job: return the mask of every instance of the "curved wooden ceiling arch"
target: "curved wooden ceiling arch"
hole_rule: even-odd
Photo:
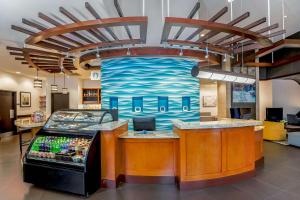
[[[123,17],[121,18],[114,18],[100,19],[84,21],[75,22],[70,24],[56,26],[56,27],[44,30],[37,33],[31,36],[25,40],[26,43],[31,45],[35,45],[48,39],[52,37],[74,32],[78,31],[95,29],[100,28],[109,28],[119,26],[139,26],[140,34],[140,40],[141,44],[146,42],[147,30],[147,17]],[[123,40],[124,44],[126,44],[124,43],[131,40]],[[111,43],[114,44],[113,40]]]
[[[127,56],[127,49],[129,45],[131,50],[131,55],[136,56],[178,56],[182,48],[185,56],[203,59],[205,53],[194,49],[196,48],[203,49],[208,48],[210,53],[210,59],[209,63],[214,64],[220,63],[220,56],[216,56],[210,52],[221,54],[234,54],[240,50],[240,46],[243,45],[244,49],[250,49],[259,45],[260,48],[272,45],[270,38],[285,33],[285,30],[264,34],[278,28],[279,24],[273,24],[255,31],[251,30],[261,25],[266,22],[266,18],[261,18],[243,27],[236,26],[250,16],[249,12],[244,13],[226,24],[217,22],[222,17],[230,10],[225,6],[207,20],[193,19],[200,7],[200,3],[198,1],[194,7],[186,18],[170,17],[166,17],[161,39],[161,43],[170,45],[175,48],[147,47],[134,47],[134,45],[141,44],[146,44],[148,18],[145,16],[125,17],[117,0],[113,1],[119,17],[115,18],[107,18],[103,19],[94,7],[88,1],[84,4],[86,9],[93,19],[81,21],[76,15],[63,7],[59,7],[59,12],[72,23],[65,22],[58,16],[53,17],[40,12],[38,16],[43,22],[32,20],[22,19],[22,23],[31,28],[12,25],[11,29],[30,35],[24,43],[41,48],[46,50],[38,56],[34,48],[18,48],[22,50],[16,51],[10,50],[11,55],[20,56],[14,59],[23,61],[22,63],[51,72],[56,72],[61,63],[65,66],[65,70],[71,73],[79,67],[70,57],[66,56],[75,53],[79,53],[84,54],[79,60],[85,63],[87,58],[94,59],[97,51],[100,51],[101,57],[108,58],[119,56]],[[112,27],[118,27],[125,29],[128,39],[120,39]],[[139,36],[134,38],[130,30],[130,26],[139,26]],[[182,33],[188,28],[192,28],[197,29],[184,39]],[[179,27],[178,31],[172,37],[170,33],[173,27]],[[218,34],[225,34],[225,36],[214,39]],[[55,57],[54,52],[60,55]],[[87,50],[92,52],[85,54]]]

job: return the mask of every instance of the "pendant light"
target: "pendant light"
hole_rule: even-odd
[[[37,72],[36,77],[34,80],[33,84],[34,86],[34,88],[42,88],[42,80],[39,79],[38,74],[38,69],[35,71]]]
[[[58,90],[58,85],[56,84],[55,77],[55,73],[53,73],[54,75],[54,82],[51,86],[51,92],[57,92]]]
[[[65,87],[65,72],[64,74],[64,85],[62,89],[62,93],[65,94],[69,93],[68,92],[68,88]]]

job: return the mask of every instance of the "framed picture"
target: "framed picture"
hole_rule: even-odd
[[[203,107],[216,107],[217,105],[217,97],[215,96],[203,96]]]
[[[20,107],[31,107],[31,93],[29,92],[20,92]]]

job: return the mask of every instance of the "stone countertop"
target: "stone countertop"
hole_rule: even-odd
[[[107,131],[111,131],[120,127],[128,123],[128,120],[119,120],[117,121],[109,122],[101,124],[91,126],[81,129],[84,130],[94,130]]]
[[[33,128],[42,127],[44,126],[46,122],[45,121],[41,122],[36,122],[38,123],[34,122],[29,122],[31,121],[25,122],[15,121],[15,125],[19,128]]]
[[[152,131],[148,133],[144,134],[140,134],[139,132],[133,131],[129,131],[124,133],[120,135],[119,134],[119,138],[126,139],[134,138],[135,139],[173,139],[171,138],[175,139],[180,137],[179,136],[171,131]]]
[[[257,126],[261,126],[263,123],[261,121],[253,120],[231,119],[229,118],[226,118],[215,121],[200,122],[185,122],[181,120],[175,119],[177,120],[172,120],[174,126],[180,129],[204,129],[223,128],[233,128],[238,127]]]

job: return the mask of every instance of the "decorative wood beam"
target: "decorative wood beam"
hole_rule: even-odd
[[[120,17],[124,17],[123,12],[119,4],[118,0],[114,0],[114,4],[118,14]],[[133,39],[133,38],[132,36],[129,28],[128,25],[126,25],[124,26],[126,31],[129,38],[129,39]]]
[[[146,36],[145,32],[147,31],[147,28],[145,28],[147,25],[147,17],[125,17],[121,18],[112,18],[91,20],[82,22],[73,23],[65,25],[62,25],[42,31],[26,39],[27,44],[35,44],[39,42],[47,39],[51,37],[76,31],[85,30],[96,28],[102,28],[116,26],[135,25],[139,25],[140,27],[141,40],[144,41]]]
[[[40,12],[41,13],[38,13],[39,18],[40,18],[49,23],[55,26],[61,26],[62,24],[53,19],[46,15]],[[93,43],[93,41],[92,41],[79,33],[75,32],[74,32],[70,33],[70,34],[78,38],[83,41],[87,42],[88,43]]]
[[[256,57],[258,57],[259,58],[271,53],[280,49],[285,48],[300,48],[300,39],[283,39],[285,40],[281,40],[273,44],[272,46],[264,48],[260,50],[256,53]]]
[[[85,6],[88,11],[97,19],[101,19],[100,15],[96,12],[96,10],[88,3],[90,2],[85,2]],[[112,30],[113,29],[107,28],[104,29],[111,35],[114,40],[119,40],[118,38]]]
[[[21,52],[9,52],[10,55],[17,56],[23,56],[23,53]]]
[[[202,49],[205,49],[208,45],[208,48],[212,51],[228,54],[231,54],[233,50],[224,48],[217,46],[215,46],[211,44],[208,44],[195,42],[183,40],[168,40],[167,43],[173,45],[180,45],[185,46],[198,47]]]
[[[228,23],[229,26],[233,26],[242,21],[250,16],[250,14],[251,13],[248,12],[244,13],[244,14],[240,16]],[[221,32],[215,31],[211,31],[209,32],[204,36],[197,40],[197,42],[202,42],[207,40],[219,34]]]
[[[270,31],[270,30],[278,28],[278,24],[274,24],[270,26],[269,26],[259,30],[260,31],[253,32],[256,33],[258,35],[265,32]],[[236,38],[235,40],[220,44],[223,46],[229,46],[236,43],[245,40],[243,39],[248,39],[246,38],[242,36],[243,37]],[[266,37],[265,35],[264,37]]]
[[[248,62],[244,64],[246,65],[244,66],[253,67],[271,67],[274,65],[272,63],[268,63],[258,62]]]
[[[22,19],[22,23],[26,24],[27,25],[37,29],[41,31],[43,31],[47,29],[47,28],[41,25],[36,23],[23,18]],[[81,45],[83,44],[66,36],[60,35],[56,37],[60,37],[59,38],[74,44],[77,45]],[[68,46],[66,47],[73,48],[74,48],[74,46],[72,47],[73,46]],[[63,45],[65,46],[67,45]]]
[[[189,14],[187,18],[192,19],[198,10],[199,10],[200,6],[200,2],[197,2]],[[173,39],[176,40],[177,40],[184,30],[184,27],[180,27],[180,28],[176,34]]]
[[[93,29],[89,30],[86,30],[96,38],[101,41],[109,41],[108,38],[97,29]],[[76,23],[78,22],[82,22],[77,18],[71,13],[64,8],[60,6],[59,11],[74,22]]]
[[[135,44],[139,44],[143,42],[139,39],[133,39],[131,40],[119,40],[112,42],[102,42],[91,44],[86,45],[76,48],[70,49],[70,53],[79,52],[86,51],[84,50],[99,48],[110,47],[121,46],[130,44],[134,45]]]
[[[224,32],[226,33],[238,35],[255,41],[259,43],[263,46],[267,46],[272,45],[272,42],[267,38],[266,37],[251,31],[242,29],[243,28],[236,27],[229,24],[225,24],[214,22],[207,22],[209,21],[191,19],[167,17],[166,20],[162,38],[162,43],[166,42],[172,26],[182,26],[194,28],[203,27],[203,28],[218,32]]]
[[[213,22],[217,20],[221,17],[226,13],[228,12],[228,7],[225,7],[221,9],[218,13],[208,20],[208,21]],[[203,28],[199,28],[189,36],[186,40],[191,40],[196,36],[200,34],[200,32],[204,30]]]
[[[244,27],[243,28],[247,30],[249,30],[266,22],[266,17],[262,18]],[[216,44],[214,45],[224,42],[226,40],[227,40],[235,36],[236,35],[230,34],[226,36],[217,40],[218,41],[213,42],[213,44]]]
[[[130,48],[131,56],[178,56],[180,53],[180,49],[171,48],[155,47],[133,47],[135,48]],[[100,57],[103,59],[113,58],[114,57],[127,56],[127,48],[123,48],[125,49],[118,49],[102,51],[100,53]],[[206,54],[205,52],[195,51],[197,50],[184,49],[183,52],[183,56],[194,58],[201,60],[205,60],[205,56]],[[96,59],[96,56],[94,52],[93,52],[80,56],[80,64],[82,64],[94,59]],[[213,54],[210,54],[209,60],[211,64],[220,64],[220,57]]]

